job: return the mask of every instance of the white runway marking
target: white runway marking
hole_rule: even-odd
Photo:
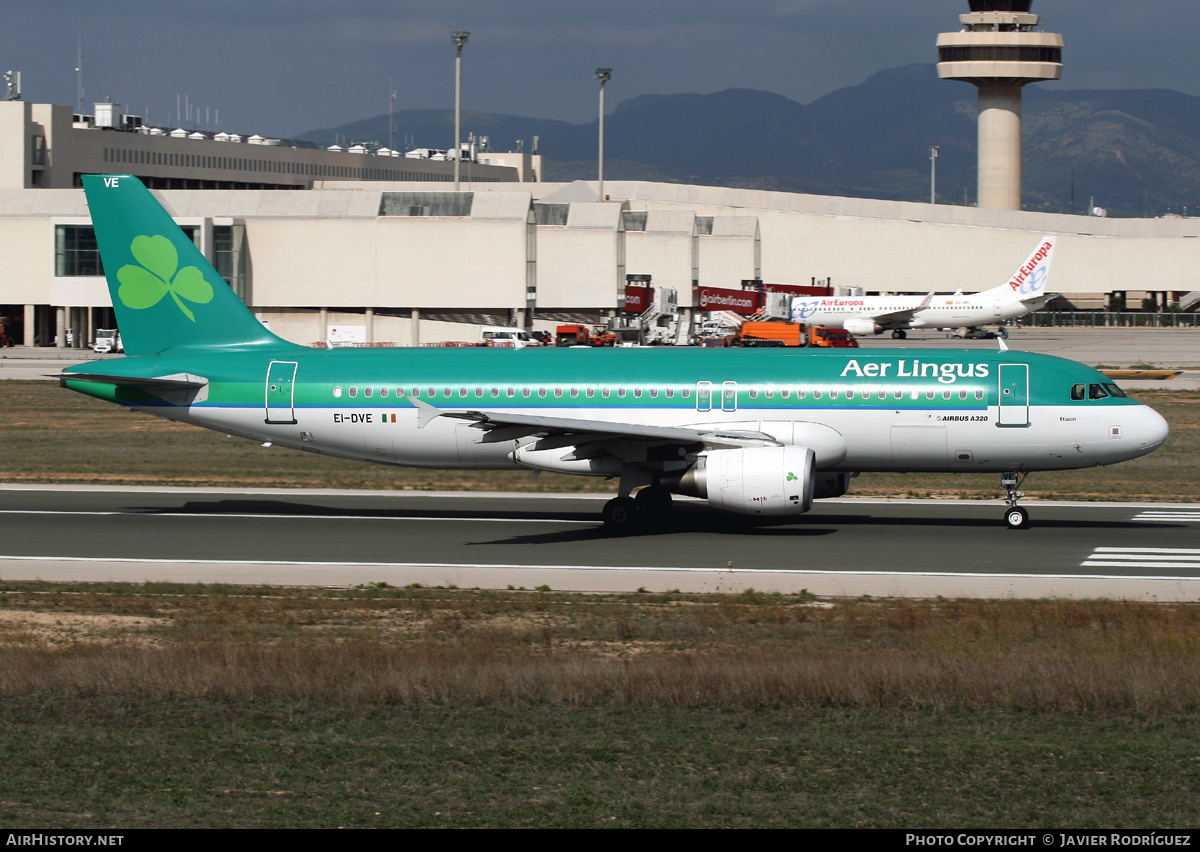
[[[1080,567],[1111,568],[1180,568],[1200,570],[1200,549],[1170,548],[1097,547]]]
[[[1163,510],[1150,510],[1141,512],[1133,518],[1134,521],[1151,522],[1159,522],[1166,521],[1200,523],[1200,511],[1173,510],[1165,509]]]

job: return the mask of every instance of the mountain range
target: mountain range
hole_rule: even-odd
[[[926,202],[930,193],[930,146],[938,145],[937,186],[939,203],[974,203],[977,99],[973,85],[939,80],[934,65],[918,64],[880,71],[858,85],[840,89],[806,105],[769,92],[735,89],[709,94],[646,95],[623,101],[605,118],[606,179],[637,179]],[[1117,216],[1200,214],[1200,98],[1168,90],[1067,90],[1053,84],[1026,86],[1023,101],[1023,198],[1025,210],[1080,213],[1093,204]],[[493,150],[513,150],[518,140],[530,147],[536,134],[547,181],[596,178],[597,121],[583,124],[481,112],[463,112],[463,135],[488,136]],[[420,109],[397,112],[394,117],[397,147],[453,147],[453,110]],[[387,114],[298,136],[318,144],[389,144]]]

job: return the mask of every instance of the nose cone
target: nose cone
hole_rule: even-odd
[[[1147,406],[1141,406],[1135,425],[1141,444],[1142,454],[1147,454],[1161,447],[1165,442],[1169,434],[1169,427],[1166,420],[1157,412]]]

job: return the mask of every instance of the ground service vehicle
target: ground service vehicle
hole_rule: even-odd
[[[540,346],[540,342],[533,339],[529,332],[523,329],[509,327],[485,326],[481,330],[481,339],[486,346],[506,346],[514,348],[522,348],[526,346]]]
[[[746,321],[738,330],[734,336],[733,345],[746,346],[752,346],[761,341],[777,341],[782,345],[792,347],[806,346],[806,338],[801,325],[797,323],[762,321]]]
[[[556,330],[555,346],[614,346],[618,340],[616,335],[602,328],[592,328],[586,325],[572,324],[558,326]]]
[[[619,479],[619,495],[605,504],[602,517],[610,529],[627,531],[664,522],[674,493],[699,497],[718,510],[756,517],[792,518],[810,510],[814,499],[843,495],[856,471],[967,471],[999,473],[1006,496],[1005,523],[1017,529],[1028,522],[1018,485],[1029,471],[1097,467],[1145,455],[1161,446],[1169,434],[1164,418],[1126,395],[1103,373],[1063,358],[1000,350],[880,349],[856,352],[686,348],[664,347],[597,352],[583,349],[380,348],[314,349],[282,340],[262,325],[138,179],[127,175],[82,176],[126,357],[69,366],[57,378],[68,389],[154,415],[270,444],[348,459],[428,468],[541,470]]]
[[[96,329],[95,340],[92,349],[99,354],[106,354],[123,351],[120,335],[118,329]]]
[[[807,329],[808,346],[832,348],[859,348],[859,344],[850,333],[841,329],[832,329],[821,326],[812,326]]]

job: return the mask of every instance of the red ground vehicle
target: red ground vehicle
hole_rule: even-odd
[[[848,332],[842,329],[832,329],[820,326],[808,328],[809,341],[808,345],[813,346],[839,348],[860,348],[857,340]]]
[[[614,346],[617,341],[617,336],[602,328],[592,328],[586,325],[570,324],[556,327],[555,346]]]

